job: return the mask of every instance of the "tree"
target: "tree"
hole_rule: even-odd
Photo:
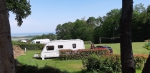
[[[145,8],[144,5],[145,4],[140,3],[141,4],[136,4],[133,9],[135,9],[133,10],[140,13],[147,10]]]
[[[102,38],[104,34],[103,29],[101,26],[96,26],[98,27],[95,27],[93,36],[94,38],[94,43],[100,43],[99,37],[100,38],[101,36]]]
[[[87,24],[85,20],[81,20],[77,19],[74,23],[74,26],[72,30],[72,38],[75,39],[81,39],[85,41],[93,41],[93,31],[94,29],[90,26],[92,25]]]
[[[147,20],[147,16],[146,9],[144,6],[144,4],[139,3],[141,4],[136,4],[133,9],[135,10],[133,10],[132,19],[132,38],[133,36],[132,40],[135,42],[143,41],[144,40],[149,39],[149,27],[147,26],[150,26],[146,24]]]
[[[142,71],[142,73],[150,73],[150,53],[149,56],[146,62]],[[147,9],[147,16],[148,14],[147,20],[147,24],[149,24],[150,26],[150,4]]]
[[[133,0],[122,0],[122,10],[120,22],[121,34],[120,36],[121,40],[120,47],[121,45],[121,61],[122,69],[122,73],[135,73],[135,66],[133,54],[132,47],[131,32],[132,15],[133,9]]]
[[[47,34],[44,34],[40,36],[36,36],[30,40],[41,39],[48,39],[53,40],[57,39],[57,36],[55,34],[51,33]]]
[[[30,15],[31,13],[31,7],[30,2],[29,2],[26,0],[5,0],[6,2],[7,11],[10,11],[16,15],[16,16],[15,20],[16,19],[18,23],[18,27],[19,25],[20,27],[23,22],[22,19],[23,19]]]
[[[28,17],[26,16],[30,15],[30,8],[28,8],[29,7],[31,6],[25,6],[29,4],[26,3],[30,3],[25,0],[0,0],[0,51],[1,49],[0,54],[0,73],[15,73],[15,63],[14,59],[12,46],[11,41],[11,33],[10,29],[9,18],[7,17],[9,17],[8,13],[9,15],[8,11],[11,11],[16,14],[16,19],[18,22],[19,27],[22,23],[22,21],[23,23],[22,18]],[[29,9],[23,9],[25,8],[27,7],[27,8]],[[26,2],[25,5],[23,2]],[[23,5],[21,4],[23,3]],[[23,12],[25,13],[22,13]]]
[[[107,15],[104,19],[103,25],[102,25],[104,33],[108,33],[104,35],[107,37],[118,37],[119,24],[120,14],[120,10],[118,9],[115,9],[111,10],[111,11],[107,13]]]
[[[86,23],[92,27],[95,27],[96,23],[96,21],[95,17],[89,17],[86,22]]]
[[[1,49],[0,54],[0,73],[15,73],[15,69],[14,62],[13,53],[11,41],[10,31],[10,27],[8,17],[8,15],[5,2],[4,0],[0,0],[0,51]]]
[[[72,36],[71,31],[73,28],[74,24],[72,22],[69,22],[65,23],[61,25],[62,24],[57,25],[56,29],[56,33],[58,37],[56,38],[61,39],[72,39]]]

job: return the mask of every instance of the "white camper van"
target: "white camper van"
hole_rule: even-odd
[[[33,40],[30,44],[46,44],[50,42],[50,40],[48,39],[35,39],[37,40]]]
[[[54,40],[46,44],[41,53],[39,57],[41,57],[43,61],[45,58],[58,57],[59,57],[59,50],[66,49],[76,50],[81,49],[85,49],[85,46],[83,40],[77,39],[74,39],[70,40]],[[37,53],[36,55],[35,53],[34,57],[38,57]]]

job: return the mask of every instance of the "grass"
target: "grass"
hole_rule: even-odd
[[[44,67],[46,65],[53,67],[58,68],[62,70],[66,70],[72,73],[77,73],[81,71],[83,67],[82,65],[82,61],[80,60],[64,60],[60,61],[62,60],[52,59],[48,59],[44,60],[32,58],[35,53],[40,53],[39,49],[38,51],[29,50],[31,51],[27,51],[26,54],[27,55],[23,55],[17,58],[17,59],[20,63],[28,65],[32,65],[40,67]]]
[[[42,51],[36,50],[37,51],[30,50],[26,52],[26,55],[23,55],[17,58],[18,61],[23,64],[31,65],[35,65],[39,67],[44,67],[46,65],[51,66],[57,68],[59,68],[61,70],[66,70],[70,72],[71,73],[81,73],[82,67],[83,69],[82,62],[81,60],[67,60],[63,61],[55,59],[48,59],[44,60],[32,58],[34,54],[39,53]],[[131,45],[133,46],[133,50],[134,54],[147,54],[150,52],[142,47],[146,42],[135,42]],[[111,47],[112,47],[113,50],[115,54],[120,54],[120,44],[118,43],[112,43],[110,44],[94,44],[97,45],[107,45]],[[85,46],[86,48],[90,48],[90,44],[86,44]],[[137,70],[137,73],[141,73],[141,70]]]
[[[136,54],[149,54],[149,51],[144,48],[143,49],[143,45],[147,42],[133,42],[132,45],[133,53]],[[114,53],[116,54],[120,54],[120,43],[112,43],[110,44],[95,44],[95,46],[98,45],[106,45],[110,46],[113,50]],[[88,44],[85,45],[87,49],[88,48],[91,46]]]

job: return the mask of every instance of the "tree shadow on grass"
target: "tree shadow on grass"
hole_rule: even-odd
[[[40,68],[36,67],[38,66],[24,65],[20,63],[16,60],[15,61],[16,73],[70,73],[67,71],[62,71],[59,69],[53,67],[47,66]]]

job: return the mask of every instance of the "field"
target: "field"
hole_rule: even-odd
[[[68,60],[62,61],[54,58],[52,59],[48,59],[44,60],[32,58],[35,53],[40,53],[40,50],[35,50],[37,51],[33,50],[27,50],[26,55],[23,55],[17,58],[18,61],[23,64],[31,65],[35,65],[39,67],[42,67],[46,65],[61,69],[62,70],[66,70],[70,72],[71,73],[81,73],[82,67],[83,69],[82,62],[81,60]],[[150,52],[142,47],[146,42],[135,42],[131,45],[133,46],[133,50],[134,54],[147,54]],[[113,43],[109,44],[95,44],[98,45],[107,45],[113,48],[113,52],[116,54],[120,54],[120,44],[118,43]],[[87,44],[85,45],[87,49],[88,48],[90,47],[90,44]],[[140,69],[139,71],[138,69],[137,73],[141,73]]]
[[[16,36],[12,37],[11,36],[12,41],[18,41],[22,39],[28,39],[29,40],[33,38],[35,36],[19,36],[21,37],[18,36],[14,37]]]
[[[132,45],[133,53],[136,54],[149,54],[149,51],[144,48],[143,49],[143,45],[147,42],[133,42]],[[116,54],[120,54],[120,43],[111,43],[109,44],[95,44],[95,46],[98,45],[106,45],[110,46],[113,50],[114,53]],[[90,45],[88,44],[85,45],[86,48],[90,48]]]

